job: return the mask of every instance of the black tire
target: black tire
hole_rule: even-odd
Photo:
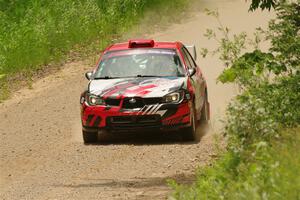
[[[196,117],[195,110],[194,107],[192,113],[191,117],[192,122],[191,126],[186,128],[181,131],[183,131],[182,134],[184,140],[187,141],[195,141],[197,138],[196,132],[197,122]]]
[[[201,115],[200,120],[202,123],[207,123],[209,120],[209,105],[208,101],[207,96],[206,97],[203,104],[201,111]]]
[[[82,131],[83,136],[83,140],[85,144],[88,144],[97,142],[98,137],[98,133],[96,132],[92,132]]]

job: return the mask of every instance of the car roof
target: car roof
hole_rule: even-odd
[[[105,49],[105,52],[109,51],[124,50],[131,49],[143,48],[147,48],[166,49],[179,49],[182,47],[182,43],[180,42],[157,42],[153,40],[139,39],[137,40],[130,40],[127,42],[121,43],[117,43],[110,46]],[[131,46],[131,44],[139,44],[135,46]],[[146,46],[138,46],[141,45],[145,45],[146,43]]]

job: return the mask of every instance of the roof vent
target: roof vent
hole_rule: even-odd
[[[129,40],[129,48],[137,48],[150,47],[154,47],[154,40],[148,40],[143,39],[139,40]]]

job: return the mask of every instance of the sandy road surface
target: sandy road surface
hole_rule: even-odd
[[[85,62],[69,63],[59,72],[36,82],[31,90],[27,89],[20,90],[9,100],[0,105],[0,166],[1,172],[0,199],[165,199],[170,191],[165,182],[166,178],[174,178],[182,182],[190,182],[193,178],[193,170],[198,165],[205,165],[215,156],[213,134],[222,128],[219,121],[222,118],[227,101],[236,93],[234,87],[217,84],[215,80],[222,69],[221,65],[216,58],[198,59],[198,61],[207,78],[209,91],[209,99],[211,104],[212,116],[210,127],[205,131],[203,127],[198,128],[199,133],[202,137],[200,143],[182,143],[180,136],[155,134],[146,135],[138,134],[114,138],[110,144],[102,145],[83,145],[81,138],[81,131],[79,113],[79,95],[87,83],[83,75],[91,67]],[[194,43],[199,46],[210,47],[215,45],[213,41],[207,41],[202,36],[206,28],[215,27],[216,23],[211,17],[206,17],[202,12],[196,12],[193,17],[188,19],[182,24],[174,24],[164,31],[150,36],[157,40],[180,40],[187,44]],[[235,31],[247,30],[251,33],[258,22],[265,25],[269,16],[268,12],[262,13],[248,14],[244,1],[207,1],[202,1],[202,7],[219,8],[223,22],[229,25]]]

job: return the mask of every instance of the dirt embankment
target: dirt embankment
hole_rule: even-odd
[[[190,182],[193,178],[195,166],[208,164],[215,157],[214,140],[213,134],[218,132],[222,127],[220,121],[224,116],[224,112],[227,102],[235,93],[235,87],[227,85],[216,84],[216,78],[222,69],[221,63],[215,58],[199,59],[198,62],[207,78],[209,91],[209,98],[211,105],[212,118],[208,129],[199,126],[198,131],[202,137],[200,143],[183,143],[178,135],[174,134],[127,135],[122,137],[114,137],[110,144],[86,146],[82,144],[79,111],[79,95],[87,83],[83,74],[92,68],[85,61],[73,63],[67,63],[63,70],[40,80],[33,84],[33,89],[23,89],[15,93],[13,97],[0,105],[0,154],[1,167],[0,199],[165,199],[170,190],[166,185],[166,179],[174,178],[182,182]],[[181,41],[187,44],[195,44],[199,47],[213,47],[217,45],[212,41],[208,41],[202,36],[206,28],[216,27],[215,20],[197,11],[192,17],[181,24],[173,24],[167,30],[149,36],[156,40]],[[222,17],[222,21],[237,32],[245,30],[252,33],[257,23],[267,22],[268,13],[247,13],[247,6],[244,2],[236,1],[202,1],[202,7],[218,8]]]

